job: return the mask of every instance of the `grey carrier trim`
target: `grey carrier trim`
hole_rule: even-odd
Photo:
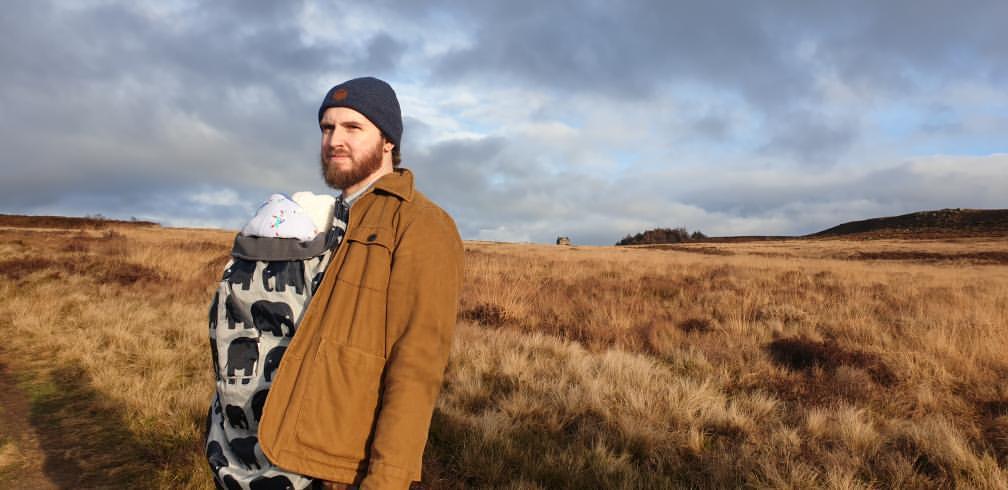
[[[277,238],[237,235],[231,252],[231,256],[256,261],[276,261],[303,260],[320,255],[337,244],[341,237],[341,231],[337,232],[336,228],[331,228],[328,233],[319,233],[312,241],[303,242],[295,238]]]

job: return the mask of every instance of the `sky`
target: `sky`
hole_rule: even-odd
[[[319,172],[317,109],[330,86],[363,75],[387,80],[398,93],[404,116],[403,165],[414,172],[418,188],[453,216],[464,239],[549,243],[562,234],[577,244],[609,245],[626,235],[658,227],[683,227],[710,235],[796,235],[812,233],[846,221],[943,208],[1008,208],[1008,3],[1002,1],[854,0],[845,2],[787,1],[451,1],[81,1],[15,0],[0,11],[0,213],[137,218],[174,226],[240,229],[270,193],[339,192],[325,187]]]

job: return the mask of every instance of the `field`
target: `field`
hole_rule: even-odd
[[[466,274],[455,343],[425,457],[425,484],[430,488],[1008,488],[1008,242],[1003,237],[920,240],[797,240],[697,244],[651,248],[573,247],[466,242]],[[232,233],[124,224],[95,225],[82,228],[56,223],[50,228],[0,227],[0,393],[0,488],[213,488],[200,448],[203,422],[212,388],[206,320],[207,308],[230,246]]]

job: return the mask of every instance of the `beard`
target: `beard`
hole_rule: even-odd
[[[334,165],[327,165],[325,149],[320,154],[320,162],[322,175],[325,181],[331,188],[343,190],[363,181],[381,168],[383,141],[379,139],[378,144],[368,152],[359,157],[349,154],[352,164],[349,169],[341,169]]]

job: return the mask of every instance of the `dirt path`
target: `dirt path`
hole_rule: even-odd
[[[46,457],[41,445],[39,435],[29,419],[31,407],[28,397],[17,385],[15,374],[8,366],[0,363],[0,430],[0,489],[37,489],[41,490],[58,489],[58,485],[44,473],[43,468]]]

